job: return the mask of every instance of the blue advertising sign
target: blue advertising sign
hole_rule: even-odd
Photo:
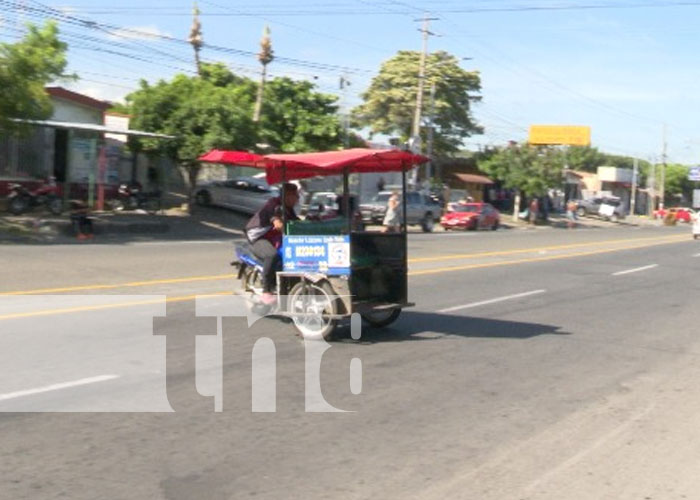
[[[700,166],[690,167],[688,174],[688,180],[693,181],[700,181]]]
[[[319,272],[330,275],[350,275],[350,239],[349,235],[332,236],[290,235],[283,238],[283,271]]]

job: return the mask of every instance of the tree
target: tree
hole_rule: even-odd
[[[173,140],[141,139],[130,144],[132,151],[139,150],[149,153],[163,153],[174,159],[185,172],[189,182],[191,203],[200,167],[197,158],[210,149],[252,150],[261,142],[269,144],[272,150],[290,152],[329,149],[339,146],[341,142],[340,127],[334,104],[335,97],[317,93],[310,82],[298,82],[285,78],[275,79],[267,84],[263,115],[258,129],[252,118],[257,85],[253,80],[232,74],[223,64],[209,64],[201,63],[201,78],[178,74],[170,81],[161,80],[152,86],[143,80],[139,90],[128,95],[126,107],[121,110],[131,115],[133,128],[175,136]]]
[[[127,111],[132,117],[132,126],[137,129],[175,136],[172,140],[150,139],[140,139],[130,144],[132,152],[142,150],[148,153],[163,153],[172,158],[185,170],[189,184],[191,201],[200,168],[197,158],[210,149],[249,149],[255,145],[254,129],[250,115],[252,88],[223,73],[220,68],[202,64],[202,78],[176,75],[170,83],[162,80],[153,85],[141,80],[139,90],[127,95]]]
[[[431,54],[426,59],[426,80],[425,91],[429,92],[431,85],[435,84],[435,96],[433,106],[427,95],[424,101],[425,107],[422,111],[422,116],[430,120],[430,112],[434,105],[434,142],[433,149],[436,155],[451,153],[458,150],[464,138],[484,132],[471,115],[471,105],[482,98],[474,94],[481,90],[480,74],[475,71],[470,72],[460,68],[458,59],[442,50]],[[399,134],[404,142],[410,135],[415,109],[419,71],[420,53],[413,51],[400,51],[396,56],[384,63],[368,89],[362,96],[364,103],[353,110],[353,121],[356,126],[369,126],[372,133],[391,134]]]
[[[564,156],[560,150],[550,147],[537,147],[514,144],[499,150],[489,158],[478,163],[480,170],[494,178],[503,182],[505,187],[517,190],[518,195],[522,193],[528,197],[544,195],[548,189],[562,184],[562,173],[564,166]],[[519,209],[517,201],[513,209],[516,214]]]
[[[65,77],[64,72],[67,63],[66,56],[67,45],[58,39],[58,29],[55,22],[48,22],[41,28],[28,24],[28,32],[22,40],[14,44],[0,44],[0,103],[0,129],[7,131],[15,131],[23,127],[12,121],[12,118],[41,120],[50,117],[52,110],[51,102],[44,89],[46,84],[58,78]]]
[[[676,164],[668,164],[665,169],[665,198],[664,202],[678,203],[684,200],[692,200],[692,193],[695,183],[692,181],[688,180],[688,176],[689,170],[687,166]]]
[[[272,149],[285,152],[297,152],[327,150],[340,147],[342,143],[342,130],[337,112],[336,96],[315,92],[313,83],[305,81],[297,81],[287,78],[276,78],[266,85],[259,136],[260,140],[270,145]]]

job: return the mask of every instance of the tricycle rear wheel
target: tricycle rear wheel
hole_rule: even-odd
[[[374,311],[367,313],[361,315],[364,320],[372,326],[378,328],[385,327],[397,320],[401,312],[401,308],[396,308],[383,311]]]

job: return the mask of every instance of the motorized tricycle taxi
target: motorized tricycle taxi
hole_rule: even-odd
[[[406,171],[426,161],[426,157],[400,150],[351,149],[317,153],[256,155],[230,151],[212,151],[202,157],[207,161],[253,166],[265,169],[269,184],[322,176],[343,176],[343,193],[339,198],[339,217],[328,220],[311,220],[284,221],[284,233],[281,251],[282,269],[277,272],[277,304],[271,314],[290,317],[303,338],[328,338],[341,321],[358,312],[364,321],[375,327],[387,326],[396,320],[403,309],[414,304],[408,303],[406,208]],[[400,172],[402,176],[402,192],[400,210],[402,214],[400,230],[395,232],[367,229],[357,224],[355,198],[350,194],[349,175],[372,172]],[[232,264],[237,267],[237,276],[246,292],[258,297],[262,292],[262,266],[246,244],[236,246],[236,258]]]

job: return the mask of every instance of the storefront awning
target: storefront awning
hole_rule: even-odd
[[[473,174],[461,173],[455,173],[454,175],[460,180],[466,183],[477,184],[482,184],[489,185],[495,183],[491,179],[485,176]]]
[[[65,122],[45,120],[12,119],[13,122],[60,129],[64,129],[90,131],[113,134],[127,135],[143,137],[170,139],[174,139],[176,136],[167,135],[135,130],[125,130],[96,124],[76,122]]]

